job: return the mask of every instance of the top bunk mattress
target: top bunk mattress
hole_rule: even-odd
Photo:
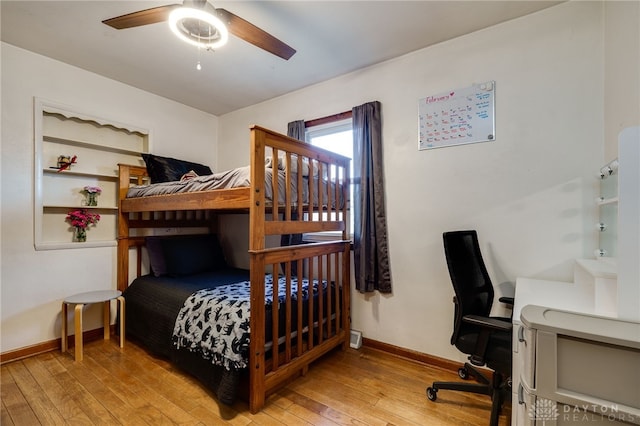
[[[185,193],[193,193],[216,190],[249,187],[251,186],[250,178],[251,166],[245,166],[226,171],[192,178],[186,180],[166,182],[134,186],[128,189],[127,198],[135,198]],[[329,198],[327,190],[331,191],[332,207],[335,207],[335,183],[322,179],[320,184],[324,206]],[[286,183],[285,171],[278,169],[278,204],[285,204]],[[265,167],[265,196],[268,201],[273,201],[272,168]],[[296,174],[292,172],[291,185],[291,204],[295,205],[299,202],[298,195]],[[309,176],[303,174],[302,196],[304,205],[309,203]],[[318,206],[318,175],[312,177],[313,205]],[[339,191],[338,208],[343,206],[343,194]]]
[[[250,167],[247,166],[223,172],[194,177],[190,179],[134,186],[130,188],[127,193],[127,198],[132,198],[180,193],[246,187],[250,187]],[[270,180],[271,176],[270,169],[267,170]]]

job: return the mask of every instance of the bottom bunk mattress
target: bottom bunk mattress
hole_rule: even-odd
[[[247,373],[247,365],[250,332],[249,327],[249,270],[225,268],[212,272],[176,277],[146,275],[135,279],[124,292],[126,303],[126,334],[140,342],[152,353],[169,359],[180,368],[195,376],[214,393],[221,402],[232,405],[241,390],[240,384]],[[272,346],[272,313],[273,287],[271,275],[266,275],[265,280],[266,306],[265,337],[268,346]],[[279,309],[279,341],[283,340],[286,309]],[[326,291],[319,291],[319,287],[326,289],[327,283],[312,281],[314,300],[321,293],[326,296]],[[283,300],[285,281],[282,277],[278,281],[278,299]],[[302,299],[308,300],[308,281],[302,280]],[[297,293],[297,282],[292,280],[292,294],[295,301]],[[314,322],[318,319],[317,303],[312,303]],[[308,304],[305,302],[302,318],[308,318]],[[291,309],[292,323],[296,323],[296,309]]]

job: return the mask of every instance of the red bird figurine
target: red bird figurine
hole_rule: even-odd
[[[64,170],[69,169],[71,165],[76,163],[77,157],[75,154],[68,162],[59,162],[58,171],[59,172],[63,171]]]

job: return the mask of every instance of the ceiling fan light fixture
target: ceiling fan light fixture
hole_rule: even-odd
[[[201,48],[214,49],[221,47],[228,42],[228,31],[224,23],[217,17],[203,10],[187,7],[175,8],[170,14],[168,22],[171,30],[178,38],[188,43]]]

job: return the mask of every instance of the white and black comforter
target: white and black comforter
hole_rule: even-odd
[[[183,348],[199,353],[213,364],[222,366],[231,371],[243,369],[247,366],[248,358],[250,329],[249,325],[250,305],[250,280],[209,289],[199,290],[188,297],[178,315],[175,324],[173,336],[173,345],[178,349]],[[267,275],[265,281],[265,297],[267,307],[273,303],[273,276]],[[280,303],[284,301],[286,286],[286,279],[282,276],[278,281],[278,296]],[[298,281],[292,277],[291,284],[292,300],[298,300]],[[302,279],[302,300],[308,299],[309,280]],[[312,284],[314,296],[318,291],[319,281],[313,279]],[[327,282],[322,280],[322,287],[326,288]]]

